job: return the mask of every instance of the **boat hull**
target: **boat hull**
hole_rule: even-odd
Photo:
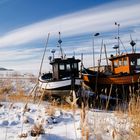
[[[55,81],[51,80],[43,80],[39,79],[39,87],[40,91],[44,92],[46,96],[47,95],[52,95],[61,96],[70,95],[72,88],[75,88],[73,89],[76,90],[80,87],[82,79],[78,78],[75,78],[75,81],[73,87],[72,87],[72,80],[70,79],[59,80]]]
[[[96,84],[97,83],[99,85],[112,85],[110,84],[119,85],[123,85],[121,84],[127,85],[139,82],[140,78],[140,73],[136,73],[138,74],[128,75],[118,75],[102,76],[97,76],[89,74],[84,74],[82,75],[84,82],[92,84]]]

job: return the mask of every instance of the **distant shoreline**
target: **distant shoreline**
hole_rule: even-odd
[[[14,76],[16,77],[0,77],[0,79],[38,79],[35,77],[18,77]]]

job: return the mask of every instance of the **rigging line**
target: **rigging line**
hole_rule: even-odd
[[[45,92],[46,86],[47,88],[48,83],[46,83],[45,88],[43,90],[39,99],[38,106],[40,105]],[[43,88],[42,84],[43,86],[43,83],[42,83],[41,85],[42,87]]]
[[[38,78],[41,74],[41,72],[44,59],[46,51],[46,47],[47,49],[49,39],[50,33],[48,33],[48,35],[45,47],[44,51],[41,62],[40,67],[39,74]]]
[[[104,46],[105,58],[107,65],[107,69],[109,65],[108,62],[107,53],[106,49],[106,45],[104,43]]]
[[[98,71],[99,73],[101,63],[102,51],[104,43],[103,45],[104,42],[102,38],[100,53],[100,57],[98,63]]]
[[[102,43],[104,43],[102,38],[100,53],[100,57],[98,61],[98,66],[96,78],[95,88],[95,92],[99,92],[97,91],[98,81],[98,75],[100,71],[101,59],[103,46],[104,44]]]
[[[48,33],[48,35],[45,48],[44,51],[42,58],[39,72],[38,78],[39,80],[39,77],[41,74],[42,67],[45,54],[47,46],[48,46],[48,44],[50,33]],[[28,97],[26,102],[25,105],[27,105],[28,104],[30,95],[35,91],[36,91],[38,87],[39,81],[37,81],[37,82],[29,94],[29,97]]]
[[[126,53],[127,53],[127,51],[121,39],[119,39],[121,44],[122,44],[123,47]]]

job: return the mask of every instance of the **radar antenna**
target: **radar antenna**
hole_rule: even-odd
[[[118,44],[116,46],[115,44],[115,49],[118,49],[118,53],[120,56],[120,24],[116,22],[115,23],[116,27],[117,25],[117,38],[116,39],[118,40]]]
[[[61,58],[63,59],[64,58],[63,51],[61,45],[62,42],[61,37],[61,33],[59,31],[59,41],[58,39],[59,46],[57,47],[60,47]]]
[[[136,45],[136,43],[132,38],[131,33],[130,36],[130,40],[131,38],[130,44],[132,47],[132,53],[136,53],[135,52],[134,46]]]

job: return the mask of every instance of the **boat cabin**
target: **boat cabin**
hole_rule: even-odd
[[[79,77],[79,67],[78,63],[81,61],[79,59],[75,59],[73,56],[72,58],[68,58],[64,59],[58,58],[53,59],[50,63],[52,66],[53,76],[52,74],[54,80],[62,79],[74,76],[75,77]]]
[[[127,73],[128,74],[139,73],[140,71],[140,53],[130,53],[132,54],[127,54],[115,56],[111,55],[111,58],[108,59],[111,61],[111,65],[113,74]]]

